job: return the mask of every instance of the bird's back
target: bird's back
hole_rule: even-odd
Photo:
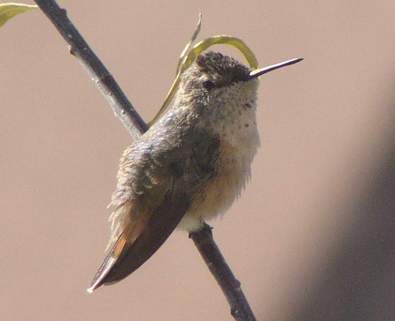
[[[136,142],[126,149],[120,161],[117,186],[112,198],[111,205],[113,211],[110,217],[112,225],[111,232],[111,237],[106,258],[97,273],[89,290],[93,290],[102,284],[112,283],[126,277],[147,260],[163,243],[178,224],[199,192],[211,178],[216,167],[215,163],[218,157],[219,144],[218,137],[198,126],[198,121],[186,112],[173,114],[170,110],[166,115]]]

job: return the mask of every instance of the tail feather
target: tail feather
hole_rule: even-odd
[[[105,278],[108,274],[125,251],[128,245],[127,244],[128,240],[127,239],[127,230],[124,230],[113,245],[109,250],[106,255],[103,262],[96,273],[92,281],[90,286],[87,290],[88,293],[92,293],[95,289],[102,285]]]
[[[165,241],[176,227],[184,215],[190,204],[190,200],[181,187],[178,191],[171,190],[165,197],[160,206],[158,206],[149,218],[140,215],[138,220],[129,223],[126,229],[124,229],[115,243],[110,249],[87,291],[91,293],[97,288],[104,284],[111,284],[124,278],[133,272],[154,254]]]

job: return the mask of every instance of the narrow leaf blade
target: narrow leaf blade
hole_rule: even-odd
[[[19,3],[4,3],[0,4],[0,27],[4,25],[8,20],[21,13],[23,13],[37,8],[37,6],[35,5],[31,5]]]

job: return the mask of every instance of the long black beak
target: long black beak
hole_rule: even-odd
[[[264,74],[277,69],[294,64],[295,64],[303,60],[303,58],[295,58],[279,63],[265,67],[254,70],[250,72],[249,77],[247,80],[250,80],[258,77]]]

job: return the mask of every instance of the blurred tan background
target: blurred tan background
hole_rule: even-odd
[[[222,220],[214,221],[215,237],[242,285],[259,320],[272,321],[390,321],[395,319],[395,38],[395,1],[312,1],[144,1],[61,1],[80,30],[125,90],[144,119],[149,120],[159,107],[174,75],[178,55],[191,34],[199,11],[204,13],[201,37],[223,33],[241,37],[252,47],[263,66],[296,56],[306,57],[303,63],[267,75],[261,80],[259,118],[262,146],[254,164],[252,181],[243,195]],[[88,295],[85,290],[102,258],[109,231],[106,207],[113,189],[120,153],[132,141],[79,64],[69,55],[65,43],[39,10],[16,18],[0,29],[1,48],[0,69],[0,203],[1,207],[0,260],[0,317],[2,321],[132,321],[205,321],[232,320],[226,301],[186,234],[177,231],[149,262],[123,282]]]

